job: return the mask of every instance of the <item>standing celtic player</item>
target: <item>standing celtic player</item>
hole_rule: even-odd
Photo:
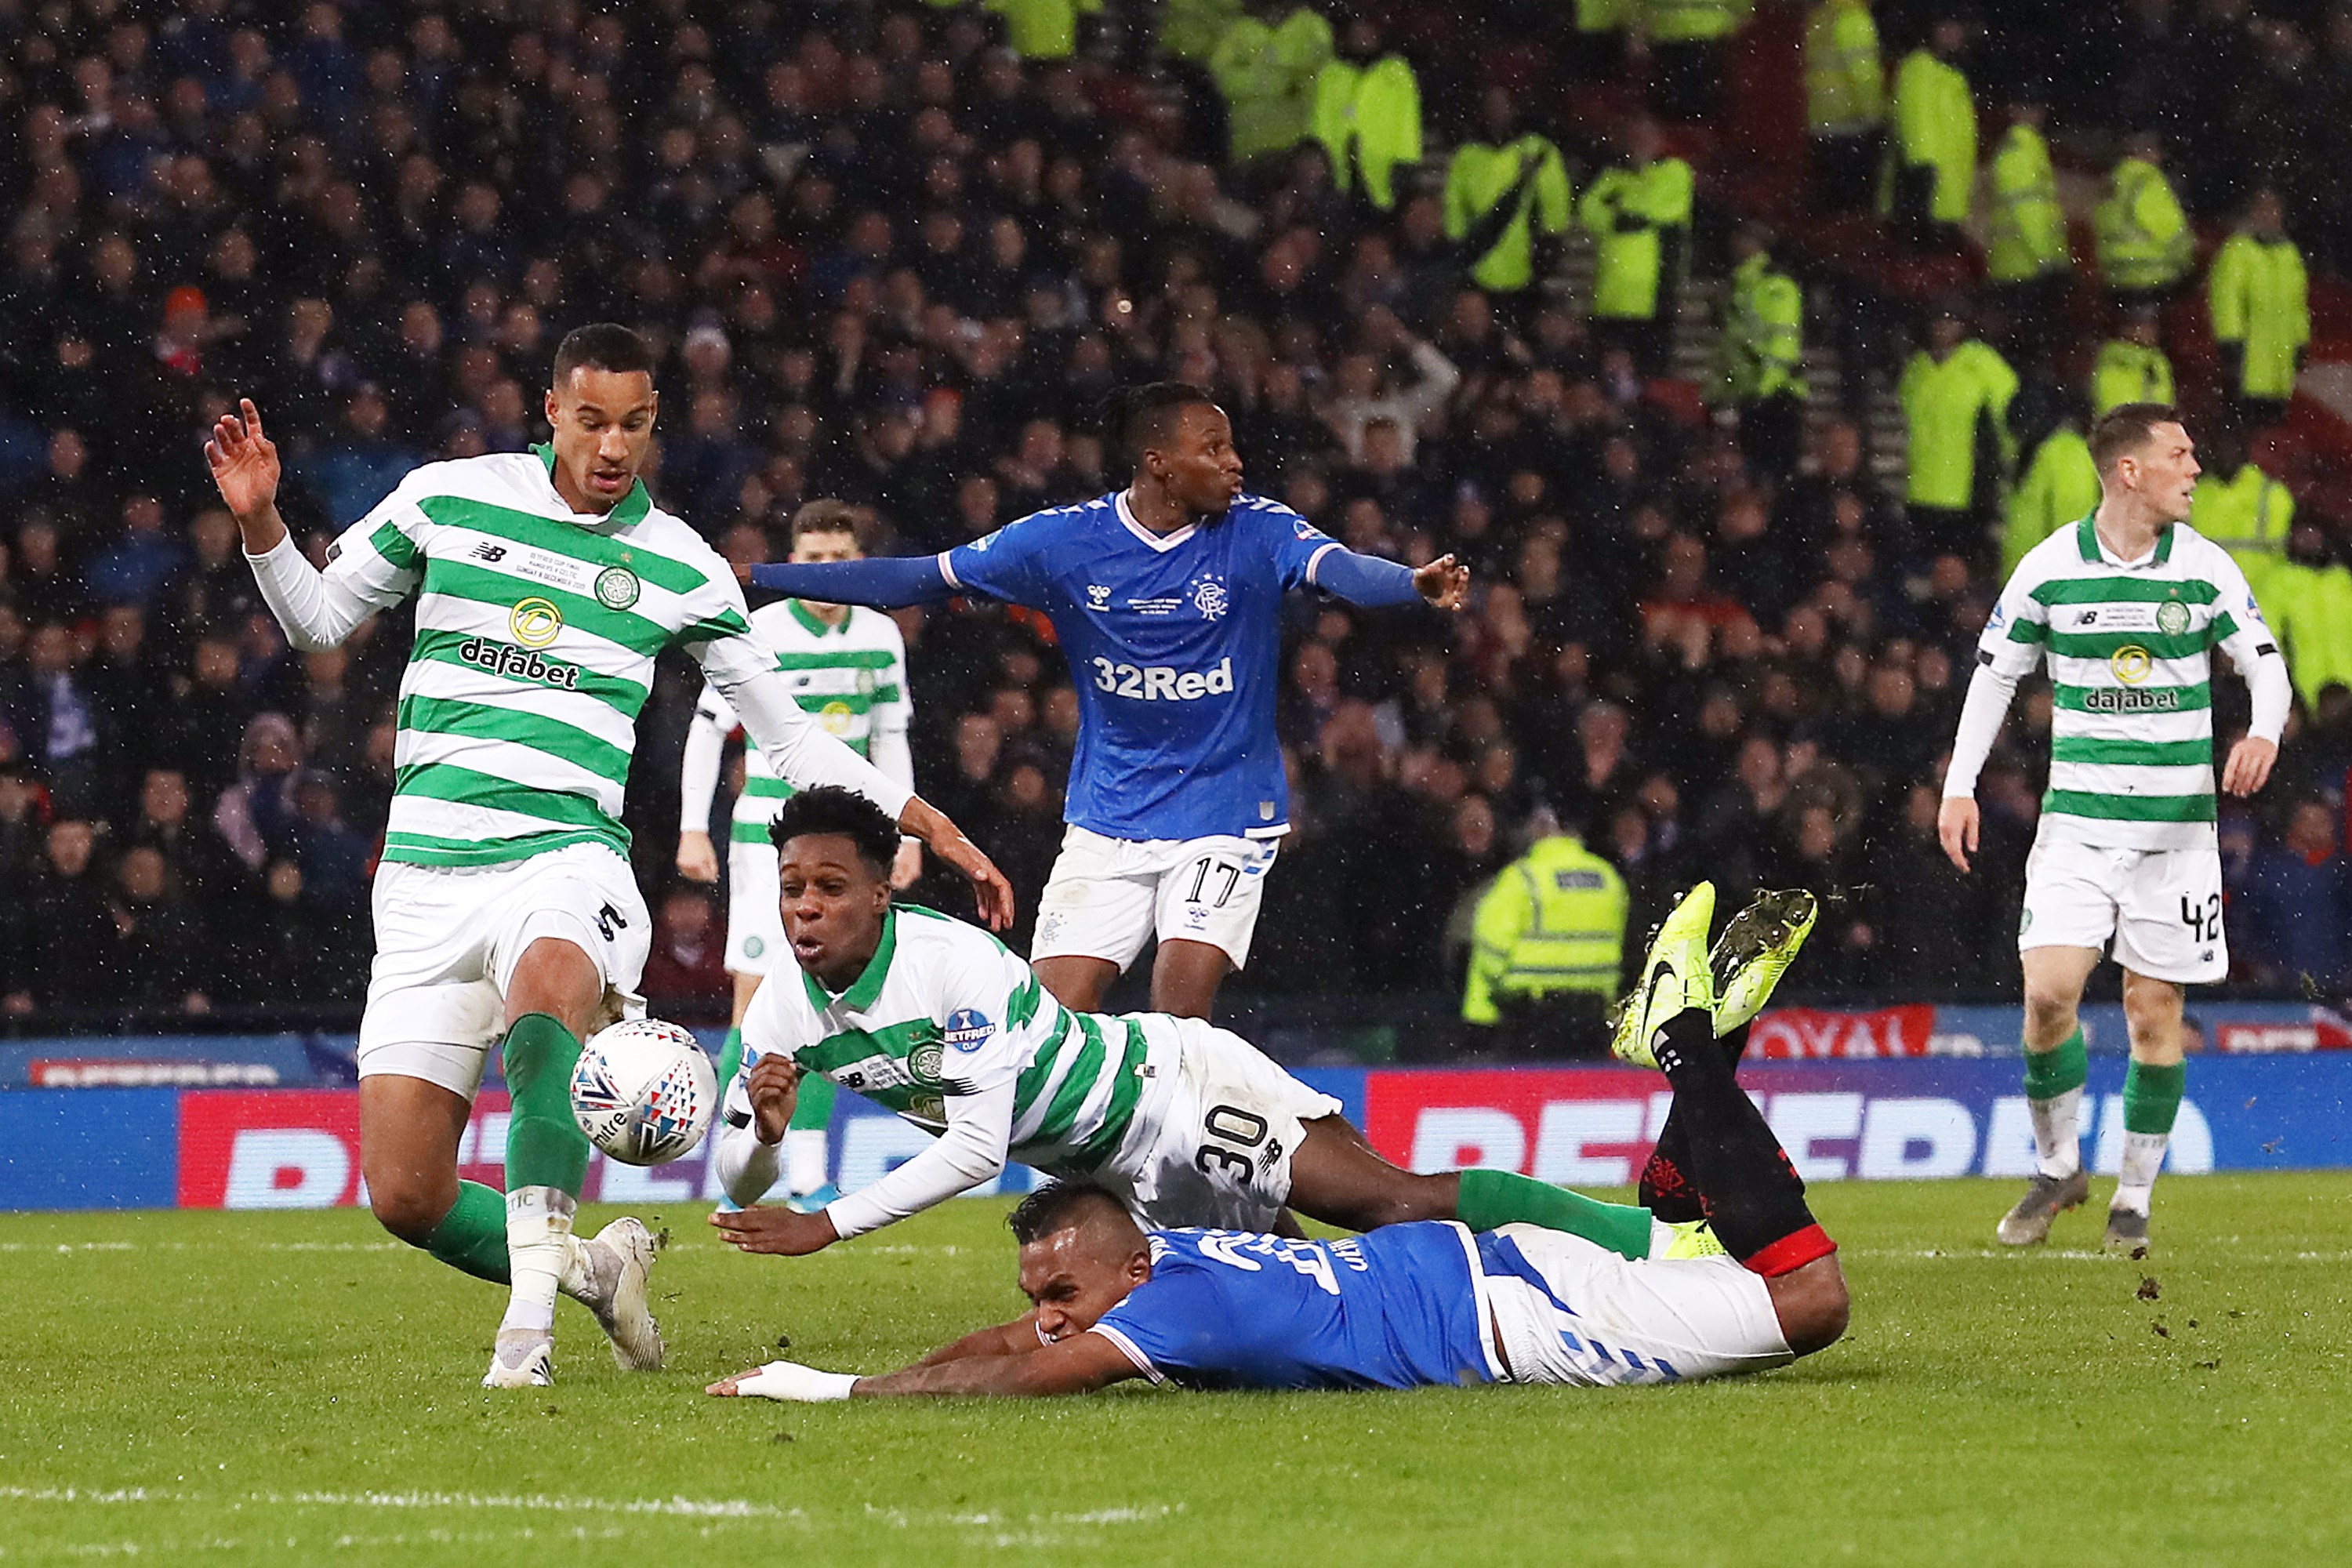
[[[911,719],[902,634],[887,614],[862,607],[789,598],[759,607],[751,613],[751,625],[777,651],[779,670],[802,708],[887,775],[912,787],[912,762],[906,734]],[[753,747],[744,755],[744,782],[730,812],[726,963],[733,982],[732,1016],[719,1075],[722,1095],[740,1062],[743,1017],[758,988],[784,949],[777,883],[777,855],[767,831],[779,803],[793,792]],[[739,721],[716,684],[706,684],[685,744],[681,774],[681,826],[677,864],[694,881],[716,881],[719,863],[708,829],[725,742]],[[837,1194],[828,1182],[826,1131],[835,1099],[831,1082],[814,1076],[804,1081],[783,1146],[785,1188],[798,1208],[819,1209]],[[861,560],[854,509],[840,500],[820,500],[804,503],[792,517],[790,561],[803,563]],[[922,871],[919,843],[902,841],[891,881],[896,889],[910,886]]]
[[[485,1386],[532,1386],[551,1382],[554,1299],[560,1289],[591,1306],[625,1368],[657,1367],[663,1346],[645,1298],[653,1246],[642,1224],[624,1219],[583,1243],[571,1230],[590,1149],[571,1113],[566,1086],[583,1036],[614,1016],[643,1014],[635,988],[649,945],[649,921],[625,858],[629,837],[619,820],[635,729],[660,651],[680,644],[722,688],[781,776],[858,790],[975,880],[986,916],[1009,922],[1012,893],[996,869],[945,817],[833,739],[793,701],[724,563],[679,519],[653,507],[638,476],[650,453],[656,410],[650,349],[625,327],[575,330],[559,346],[546,410],[553,438],[546,447],[422,466],[337,541],[321,573],[293,545],[276,504],[281,465],[250,400],[215,426],[205,454],[266,599],[297,648],[333,647],[373,614],[416,595],[416,637],[400,690],[394,795],[373,900],[377,948],[358,1048],[362,1172],[373,1212],[387,1230],[449,1264],[511,1289]],[[503,1194],[457,1179],[457,1147],[492,1042],[500,1041],[512,1102]]]
[[[2096,510],[2027,552],[2005,588],[1981,637],[1978,665],[1960,718],[1937,825],[1945,853],[1966,872],[1980,825],[1973,790],[2020,679],[2047,657],[2054,693],[2051,781],[2028,870],[2019,939],[2023,975],[2025,1083],[2037,1151],[2037,1174],[1997,1231],[2004,1245],[2042,1243],[2055,1215],[2086,1200],[2077,1127],[2087,1062],[2077,1012],[2084,986],[2109,942],[2121,967],[2131,1058],[2124,1087],[2121,1169],[2105,1237],[2109,1249],[2146,1255],[2150,1198],[2183,1090],[2182,987],[2227,975],[2212,758],[2210,649],[2220,646],[2252,689],[2252,724],[2227,758],[2221,787],[2243,797],[2262,788],[2272,770],[2292,697],[2286,668],[2242,572],[2227,553],[2186,524],[2200,465],[2177,414],[2164,405],[2124,404],[2099,419],[2089,438],[2103,492]]]

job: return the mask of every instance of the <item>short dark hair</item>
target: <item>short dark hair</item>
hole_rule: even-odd
[[[850,838],[861,862],[877,876],[888,877],[901,839],[898,826],[873,802],[840,785],[821,785],[796,792],[785,801],[772,822],[769,837],[780,853],[793,837],[813,835],[839,835]]]
[[[560,389],[574,370],[585,367],[617,374],[653,373],[656,360],[650,343],[640,334],[627,326],[613,322],[598,322],[573,329],[560,341],[553,362],[552,384]]]
[[[846,501],[828,498],[807,501],[794,510],[788,528],[793,541],[807,533],[848,533],[855,535],[857,531],[857,510]]]
[[[1162,381],[1129,388],[1113,395],[1105,426],[1130,469],[1140,468],[1145,449],[1166,443],[1172,437],[1176,423],[1184,408],[1196,405],[1215,407],[1215,397],[1202,387],[1182,382]]]
[[[2168,423],[2182,423],[2179,412],[2170,405],[2141,402],[2118,405],[2098,418],[2088,435],[2088,444],[2096,471],[2103,476],[2112,472],[2116,460],[2147,445],[2156,426]]]
[[[1081,1223],[1097,1205],[1107,1205],[1122,1216],[1128,1213],[1126,1204],[1106,1186],[1085,1179],[1057,1180],[1027,1194],[1007,1216],[1007,1223],[1019,1245],[1025,1246]]]

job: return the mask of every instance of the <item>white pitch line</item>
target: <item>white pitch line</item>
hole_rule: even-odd
[[[804,1511],[740,1499],[699,1500],[682,1498],[622,1500],[519,1494],[477,1494],[458,1492],[255,1492],[221,1499],[199,1492],[142,1488],[112,1489],[0,1487],[0,1500],[108,1505],[152,1503],[280,1507],[343,1507],[374,1509],[519,1510],[535,1511],[655,1515],[704,1519],[804,1520]]]

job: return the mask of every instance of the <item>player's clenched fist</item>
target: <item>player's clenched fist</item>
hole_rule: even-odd
[[[761,1056],[746,1076],[746,1089],[753,1112],[756,1134],[761,1143],[772,1145],[782,1142],[796,1105],[800,1068],[790,1058],[779,1052]]]

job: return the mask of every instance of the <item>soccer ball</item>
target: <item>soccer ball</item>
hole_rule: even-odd
[[[688,1029],[663,1020],[641,1019],[620,1022],[599,1031],[584,1044],[571,1079],[570,1099],[577,1122],[593,1143],[611,1158],[635,1166],[661,1165],[690,1152],[701,1142],[718,1107],[719,1090],[712,1062]]]

